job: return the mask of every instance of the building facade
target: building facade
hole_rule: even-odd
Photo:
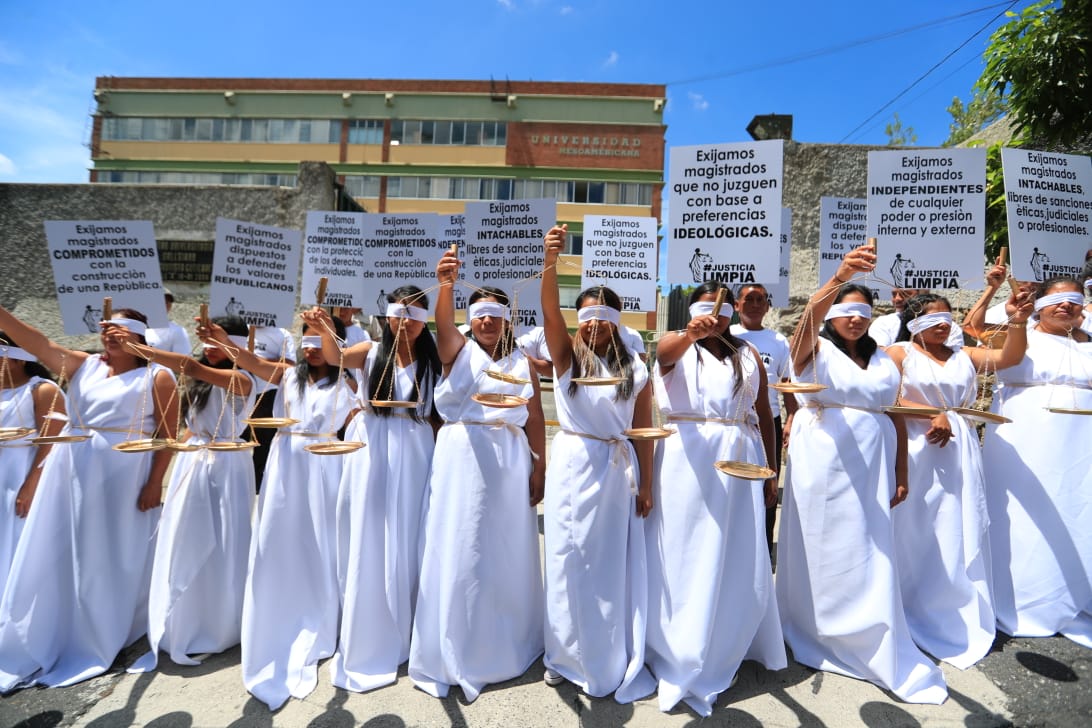
[[[558,220],[569,224],[571,254],[580,255],[584,214],[660,216],[666,128],[663,122],[664,85],[485,81],[131,78],[99,77],[95,89],[97,108],[93,119],[91,183],[293,185],[299,161],[322,161],[331,166],[346,189],[367,211],[461,213],[467,201],[556,198]],[[571,275],[562,281],[566,298],[574,296],[580,282]]]

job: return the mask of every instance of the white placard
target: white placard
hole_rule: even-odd
[[[792,210],[788,208],[782,208],[781,215],[780,253],[779,277],[775,283],[764,284],[770,297],[772,306],[785,309],[789,304],[789,289],[791,260]]]
[[[298,281],[301,249],[301,231],[222,218],[216,218],[216,235],[209,301],[210,316],[234,315],[243,318],[248,325],[291,328],[296,308],[296,285]]]
[[[362,272],[363,284],[363,312],[372,315],[385,315],[387,296],[390,292],[402,286],[411,284],[425,290],[436,284],[435,267],[443,249],[439,234],[440,216],[434,213],[366,213],[363,217],[363,240],[365,267]]]
[[[924,290],[982,287],[983,281],[985,213],[985,148],[872,151],[868,153],[867,237],[877,237],[879,248],[875,277],[895,287]]]
[[[506,292],[512,302],[513,322],[517,329],[541,325],[540,282],[538,275],[543,269],[543,239],[556,220],[556,199],[531,199],[515,201],[471,202],[466,205],[466,243],[459,255],[466,269],[466,284],[473,287],[494,286]]]
[[[656,219],[650,217],[610,216],[584,215],[581,288],[585,289],[598,285],[605,285],[618,294],[622,300],[624,311],[654,311],[656,307],[657,229]]]
[[[467,235],[465,214],[440,215],[440,226],[441,254],[453,245],[457,246],[459,258],[463,259]],[[455,311],[465,311],[468,306],[468,288],[464,285],[456,285],[453,292],[454,300]],[[466,266],[460,266],[457,280],[466,281]],[[435,260],[432,273],[435,277]],[[430,286],[436,282],[434,277]]]
[[[365,270],[365,261],[363,241],[363,213],[348,212],[308,211],[306,220],[300,305],[314,305],[320,278],[327,277],[327,287],[323,305],[363,308],[366,302],[364,298],[363,274]]]
[[[1012,273],[1019,280],[1041,280],[1060,275],[1079,277],[1083,269],[1084,254],[1092,245],[1092,157],[1018,149],[1002,148],[1001,153],[1005,184],[1009,246]]]
[[[668,281],[692,286],[712,279],[735,285],[776,279],[779,268],[779,249],[782,190],[783,144],[781,140],[680,147],[671,147],[669,173],[669,210]]]
[[[130,308],[139,311],[146,316],[150,327],[166,327],[168,322],[154,229],[151,221],[45,221],[44,226],[65,333],[71,335],[99,333],[103,298],[111,297],[113,309]]]
[[[866,200],[861,198],[820,197],[820,221],[819,258],[817,287],[821,286],[835,275],[845,254],[855,248],[865,244],[867,224],[866,213]],[[875,301],[890,300],[891,287],[871,277],[857,281],[871,288]]]

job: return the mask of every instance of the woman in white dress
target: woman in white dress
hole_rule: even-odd
[[[162,650],[178,665],[200,664],[191,655],[222,652],[240,642],[243,594],[251,535],[251,514],[254,497],[254,475],[251,449],[220,449],[229,443],[243,443],[247,418],[254,405],[254,383],[252,375],[233,366],[232,355],[247,346],[247,324],[239,317],[225,317],[214,320],[231,337],[231,347],[208,342],[201,359],[141,346],[143,355],[189,377],[184,396],[186,429],[178,439],[197,449],[176,454],[158,530],[149,601],[149,652],[131,668],[130,673],[154,670]]]
[[[360,692],[395,682],[399,665],[408,660],[413,611],[418,588],[420,535],[426,491],[435,442],[433,392],[441,367],[434,340],[428,329],[428,299],[417,286],[403,286],[389,294],[380,342],[367,342],[346,348],[340,358],[346,368],[359,369],[358,411],[346,431],[346,440],[364,441],[368,445],[346,456],[339,490],[337,512],[338,569],[342,598],[342,615],[339,643],[330,667],[333,686]],[[372,401],[415,402],[415,408],[371,405]],[[339,356],[331,336],[325,334],[323,344],[328,357]]]
[[[872,271],[876,260],[873,246],[865,245],[848,252],[835,275],[811,297],[792,340],[794,380],[825,385],[824,391],[799,395],[802,404],[794,419],[788,448],[789,464],[781,518],[776,589],[784,636],[798,663],[872,682],[910,703],[942,703],[948,695],[941,671],[915,646],[906,622],[898,585],[891,510],[908,496],[905,428],[900,419],[884,414],[882,407],[895,403],[899,381],[898,368],[867,334],[871,313],[871,290],[847,282],[854,273]]]
[[[438,349],[444,377],[436,388],[435,405],[444,422],[437,436],[424,526],[419,590],[410,645],[409,674],[415,685],[434,697],[445,697],[452,685],[460,686],[467,701],[474,701],[484,686],[518,677],[543,653],[543,592],[535,505],[542,499],[545,470],[545,437],[538,383],[522,353],[514,348],[506,294],[493,288],[475,290],[468,311],[472,338],[465,338],[455,326],[453,289],[460,264],[454,251],[447,251],[436,266],[440,287],[435,313]],[[523,399],[505,399],[506,408],[483,405],[473,397],[477,395],[512,395]],[[488,376],[489,369],[526,380],[527,384],[513,384]]]
[[[340,369],[325,362],[319,333],[305,324],[296,366],[261,359],[244,348],[237,353],[237,364],[260,380],[279,384],[272,416],[298,421],[278,430],[272,444],[255,515],[243,603],[241,640],[243,681],[248,691],[275,711],[290,697],[305,698],[317,685],[317,662],[333,654],[337,639],[339,592],[337,583],[335,515],[337,491],[342,470],[341,456],[315,454],[305,449],[307,445],[332,439],[346,423],[354,404],[354,392]],[[214,325],[211,331],[199,325],[197,333],[204,341],[211,335],[220,343],[231,345],[222,329]],[[343,325],[334,319],[337,336],[344,336]]]
[[[1001,386],[994,398],[994,410],[1013,422],[988,428],[983,451],[992,548],[995,610],[1000,631],[1016,636],[1047,636],[1059,633],[1085,646],[1092,647],[1092,531],[1087,522],[1092,503],[1092,371],[1092,345],[1089,334],[1081,329],[1083,298],[1080,281],[1058,277],[1044,282],[1034,305],[1039,320],[1028,334],[1027,354],[1020,363],[997,374]]]
[[[777,499],[777,477],[755,482],[729,476],[713,467],[718,460],[735,460],[762,465],[774,463],[774,434],[764,366],[755,348],[729,332],[733,303],[730,291],[718,316],[712,314],[721,284],[714,282],[701,285],[691,294],[691,319],[685,330],[660,340],[654,374],[657,401],[666,421],[678,432],[658,443],[656,455],[656,507],[647,523],[649,586],[648,664],[657,679],[660,710],[669,711],[682,700],[702,717],[710,715],[718,694],[729,688],[743,659],[755,659],[774,671],[787,666],[765,533],[766,507]]]
[[[925,652],[964,670],[987,654],[995,639],[995,618],[992,603],[987,514],[980,444],[973,420],[948,410],[932,416],[907,417],[910,496],[893,514],[899,580],[906,618],[914,640]],[[972,407],[977,397],[977,373],[1005,369],[1022,360],[1026,346],[1026,320],[1031,311],[1030,297],[1021,298],[1021,310],[1013,316],[1014,326],[1001,349],[970,347],[952,351],[946,343],[953,327],[950,303],[938,294],[924,292],[906,301],[896,343],[885,350],[903,372],[899,405],[939,408]]]
[[[621,704],[649,695],[656,687],[644,664],[647,576],[643,518],[652,510],[652,442],[631,442],[624,431],[652,424],[647,368],[625,345],[619,333],[621,300],[609,287],[590,288],[578,295],[578,332],[571,337],[560,308],[556,263],[565,246],[566,228],[554,226],[546,236],[541,295],[546,343],[554,373],[555,394],[560,430],[551,444],[544,508],[546,599],[545,630],[545,682],[553,686],[567,679],[593,698],[613,694]],[[622,380],[613,386],[579,385],[576,380],[587,377],[616,377]]]
[[[45,368],[27,351],[17,346],[0,331],[0,596],[3,592],[18,542],[38,485],[44,461],[52,446],[48,444],[35,445],[29,440],[37,435],[55,435],[62,429],[65,412],[65,398]]]
[[[145,633],[154,538],[170,451],[121,452],[112,448],[128,439],[174,438],[177,421],[177,401],[174,378],[166,368],[148,364],[126,347],[130,343],[144,343],[145,317],[132,309],[117,309],[114,318],[102,324],[103,355],[62,348],[0,307],[0,327],[53,372],[69,378],[68,401],[70,419],[61,434],[89,438],[55,445],[44,465],[35,499],[18,545],[0,608],[0,692],[22,685],[66,686],[106,672],[122,649]]]

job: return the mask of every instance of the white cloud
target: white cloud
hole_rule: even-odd
[[[513,9],[514,5],[513,0],[497,0],[497,3],[504,8],[508,10]]]
[[[559,13],[563,16],[569,15],[574,12],[573,6],[565,5],[560,8]]]
[[[17,171],[15,163],[9,158],[0,152],[0,177],[7,176],[14,176]]]
[[[619,52],[612,50],[605,61],[603,63],[603,67],[612,67],[616,65],[619,59]]]
[[[688,92],[688,98],[693,109],[699,111],[706,111],[709,107],[709,103],[701,94],[693,92]]]

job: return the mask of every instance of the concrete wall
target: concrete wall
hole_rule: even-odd
[[[217,216],[268,225],[303,229],[307,210],[333,210],[335,202],[334,172],[325,164],[309,162],[300,164],[296,188],[103,184],[54,185],[48,184],[0,184],[0,304],[57,340],[74,347],[97,347],[97,337],[69,337],[63,336],[43,225],[45,220],[152,220],[158,239],[182,241],[212,241],[215,236],[215,223]],[[200,302],[207,299],[208,285],[169,283],[177,302],[170,318],[185,325],[190,324]]]

